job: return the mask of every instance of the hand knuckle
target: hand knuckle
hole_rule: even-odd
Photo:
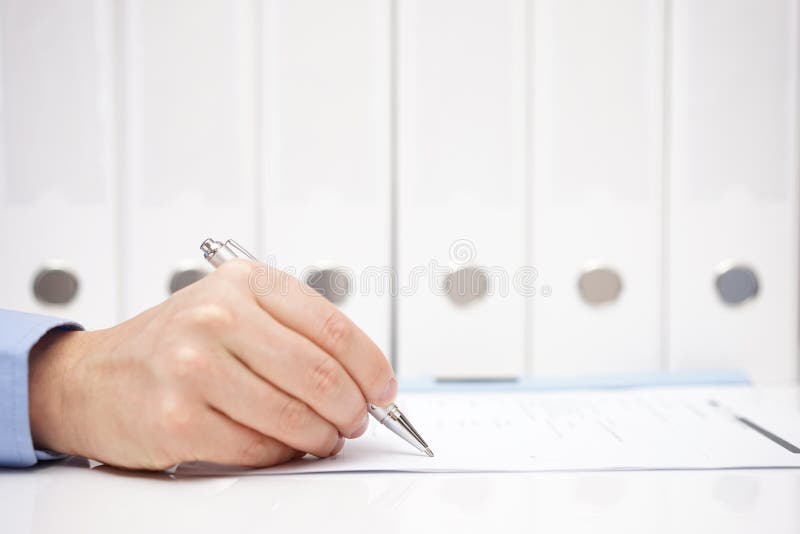
[[[235,324],[235,317],[232,308],[218,303],[205,303],[193,306],[185,312],[188,321],[193,327],[215,331],[228,328]]]
[[[352,327],[348,319],[339,310],[334,309],[323,323],[321,334],[321,339],[323,346],[334,352],[338,352],[347,347],[352,334]]]
[[[316,397],[320,399],[328,399],[336,394],[340,390],[341,380],[338,365],[331,357],[323,357],[317,364],[313,366],[311,384]]]
[[[209,358],[206,352],[198,347],[186,344],[182,344],[171,348],[166,359],[169,374],[178,379],[186,380],[206,374],[209,370]]]
[[[239,465],[250,466],[255,466],[261,463],[266,453],[267,445],[266,441],[263,437],[260,436],[245,440],[237,455]]]
[[[298,433],[304,427],[308,417],[308,408],[300,401],[290,398],[283,405],[280,410],[278,422],[280,428],[285,434],[290,435]]]
[[[193,414],[190,404],[184,399],[178,396],[170,395],[160,400],[158,409],[159,415],[160,425],[166,434],[172,436],[184,436],[191,426],[193,418]]]

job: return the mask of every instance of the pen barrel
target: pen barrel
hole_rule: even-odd
[[[216,269],[226,262],[233,259],[244,257],[255,260],[253,256],[234,241],[230,239],[224,243],[211,239],[206,239],[200,247],[204,254],[205,259]]]
[[[227,261],[240,257],[230,248],[226,244],[217,249],[214,254],[206,258],[213,267],[218,268]]]
[[[368,411],[379,423],[383,423],[384,421],[389,415],[392,410],[397,408],[394,404],[385,407],[381,407],[370,403],[368,405]]]

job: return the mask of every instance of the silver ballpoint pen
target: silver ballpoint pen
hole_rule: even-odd
[[[430,448],[412,425],[395,404],[391,404],[385,407],[378,406],[368,403],[368,412],[380,423],[405,440],[420,451],[431,457],[435,456]],[[232,259],[244,257],[254,261],[258,261],[253,255],[232,239],[223,243],[210,238],[203,241],[200,248],[203,252],[205,259],[215,268]]]

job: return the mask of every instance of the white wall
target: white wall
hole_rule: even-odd
[[[263,257],[304,277],[326,268],[347,277],[349,293],[338,302],[396,360],[401,373],[467,378],[741,367],[759,381],[796,379],[798,368],[798,201],[798,94],[799,0],[341,0],[0,0],[0,239],[2,243],[0,306],[67,316],[94,328],[112,324],[168,297],[171,282],[207,272],[197,248],[204,237],[235,238]],[[64,303],[45,303],[33,293],[38,291]]]

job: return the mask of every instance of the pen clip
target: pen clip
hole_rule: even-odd
[[[225,246],[232,250],[239,255],[243,256],[254,261],[258,261],[256,257],[254,256],[240,245],[233,239],[228,239],[225,244]]]

